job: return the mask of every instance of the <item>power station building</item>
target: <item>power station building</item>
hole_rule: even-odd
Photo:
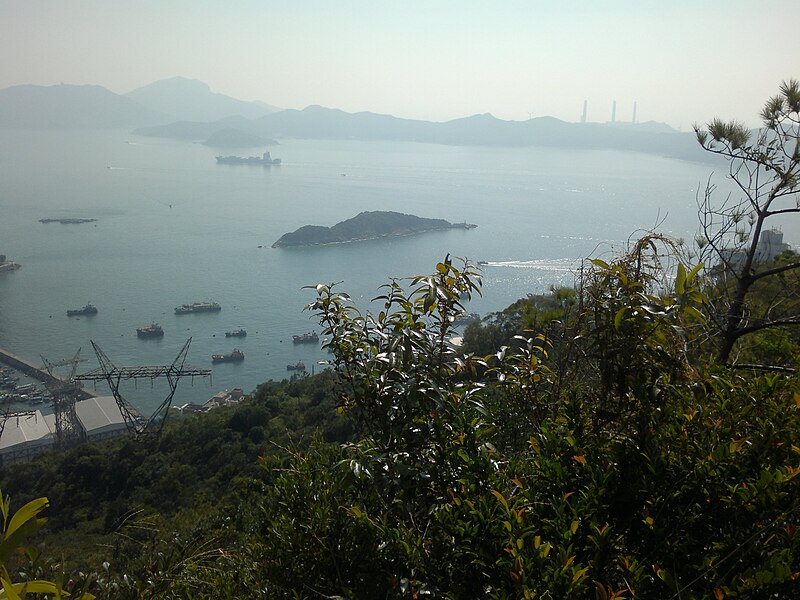
[[[52,414],[44,415],[38,410],[20,415],[10,415],[6,420],[0,439],[0,457],[4,464],[29,459],[37,453],[52,448],[55,443],[55,418]],[[91,397],[76,403],[75,407],[80,429],[80,438],[85,441],[94,441],[115,437],[127,431],[126,423],[113,396]]]

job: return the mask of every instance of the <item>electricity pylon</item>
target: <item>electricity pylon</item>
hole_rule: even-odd
[[[79,348],[74,356],[70,359],[52,362],[42,356],[43,365],[49,376],[45,384],[52,397],[52,404],[55,421],[55,446],[62,448],[67,447],[80,441],[82,429],[76,413],[75,405],[82,390],[82,384],[76,380],[76,373],[79,361],[84,363],[86,359],[79,359],[81,349]],[[54,369],[63,366],[71,366],[67,379],[60,378]]]
[[[76,376],[76,380],[85,381],[94,381],[105,380],[109,386],[129,431],[138,436],[149,430],[157,429],[159,433],[163,427],[179,381],[181,377],[210,377],[211,371],[207,369],[184,368],[186,357],[192,338],[189,338],[171,365],[132,367],[116,367],[94,341],[91,342],[101,368],[85,374]],[[121,394],[120,385],[123,380],[154,379],[162,377],[167,379],[170,389],[166,398],[150,417],[145,419]]]

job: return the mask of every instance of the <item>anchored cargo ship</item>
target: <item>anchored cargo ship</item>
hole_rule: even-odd
[[[229,331],[225,333],[225,337],[245,337],[247,336],[247,332],[243,329],[239,329],[234,331]]]
[[[266,151],[261,157],[253,156],[249,157],[227,156],[217,156],[216,159],[218,164],[239,164],[263,166],[281,165],[281,159],[275,158],[276,159],[271,158],[270,152]]]
[[[94,315],[98,313],[98,309],[90,303],[88,303],[80,309],[75,309],[67,310],[67,315],[71,317],[74,316],[90,315]]]
[[[240,349],[235,349],[231,352],[226,354],[212,354],[212,363],[227,362],[235,362],[244,360],[244,354]]]
[[[311,332],[298,335],[293,335],[293,343],[297,344],[302,343],[317,343],[319,340],[319,335],[315,332]]]
[[[221,310],[220,304],[213,302],[197,302],[190,304],[184,304],[175,308],[175,315],[208,312],[217,312]]]
[[[148,338],[163,337],[164,331],[158,323],[153,322],[149,325],[142,327],[136,329],[138,338]]]

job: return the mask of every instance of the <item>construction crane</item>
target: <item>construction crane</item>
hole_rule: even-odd
[[[184,365],[192,338],[190,337],[186,342],[174,361],[169,365],[130,367],[116,367],[94,341],[91,342],[100,365],[99,369],[74,377],[78,381],[95,381],[105,380],[108,384],[119,408],[121,414],[129,431],[137,436],[153,430],[160,432],[165,422],[180,378],[185,377],[207,377],[211,375],[211,370],[187,368]],[[120,385],[123,381],[143,379],[153,380],[162,377],[167,379],[170,391],[158,408],[146,420],[120,393]]]
[[[78,364],[87,360],[80,358],[80,347],[72,358],[58,361],[50,361],[41,355],[45,371],[49,374],[49,379],[45,381],[45,385],[52,397],[52,406],[55,419],[55,445],[62,448],[67,447],[79,441],[82,430],[76,412],[75,405],[82,392],[82,384],[76,380],[76,375]],[[69,374],[65,379],[58,376],[56,369],[63,366],[71,366]]]

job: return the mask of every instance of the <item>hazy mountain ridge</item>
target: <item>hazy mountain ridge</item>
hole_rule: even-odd
[[[201,81],[182,77],[175,77],[154,82],[126,93],[125,96],[132,99],[145,106],[164,114],[172,116],[172,120],[193,121],[213,121],[235,115],[250,119],[255,119],[280,110],[262,102],[246,102],[223,94],[212,92],[208,85]]]
[[[181,139],[198,139],[190,124],[180,124],[180,122],[210,122],[218,123],[199,139],[205,139],[220,129],[238,128],[254,119],[268,114],[278,109],[262,102],[247,102],[212,92],[204,82],[178,77],[155,82],[124,94],[117,94],[101,86],[60,84],[51,86],[41,86],[29,84],[13,86],[0,90],[0,127],[32,128],[138,128],[158,125],[168,127],[166,137]]]
[[[52,86],[20,85],[0,90],[0,127],[31,128],[112,128],[141,126],[145,124],[161,124],[169,122],[169,116],[162,114],[131,99],[114,93],[101,86],[89,85],[72,85],[60,84]]]
[[[510,146],[535,146],[586,149],[610,149],[649,153],[696,161],[708,161],[710,157],[699,148],[693,134],[676,132],[664,124],[601,123],[570,123],[551,117],[540,117],[523,121],[505,121],[487,113],[441,122],[408,119],[370,112],[348,113],[338,109],[312,105],[302,110],[290,109],[264,114],[272,108],[259,103],[245,102],[212,92],[202,81],[173,78],[156,82],[123,95],[116,94],[100,86],[79,86],[67,85],[47,86],[21,85],[0,90],[0,127],[33,128],[131,128],[140,135],[212,143],[221,131],[227,131],[227,138],[240,137],[250,145],[260,138],[265,140],[285,138],[314,139],[340,139],[406,141],[455,145]],[[210,120],[197,117],[212,114],[227,116]],[[169,114],[180,110],[182,117],[177,121]],[[262,114],[257,118],[248,118],[246,114]]]
[[[524,121],[507,121],[499,119],[488,113],[466,117],[445,122],[432,122],[408,119],[370,112],[350,113],[337,109],[312,105],[302,110],[288,109],[250,121],[241,121],[236,124],[236,129],[265,138],[338,139],[407,141],[451,145],[510,146],[536,146],[584,149],[610,149],[649,153],[696,161],[707,161],[710,157],[699,148],[693,134],[677,132],[666,125],[657,123],[633,124],[570,123],[551,117],[540,117]],[[223,127],[222,123],[201,123],[174,124],[137,129],[135,134],[202,141]]]

